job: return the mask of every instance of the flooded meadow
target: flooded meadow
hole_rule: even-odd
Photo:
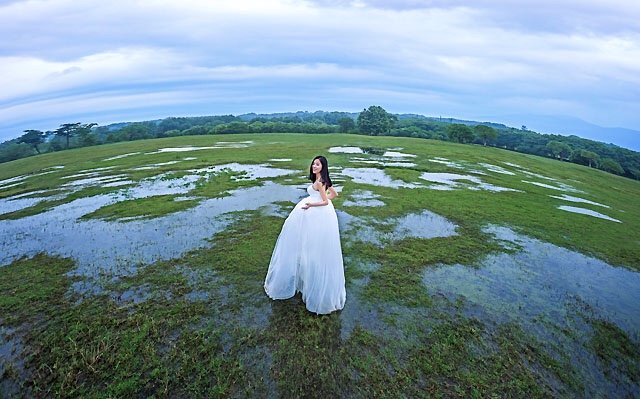
[[[342,397],[640,397],[640,265],[638,261],[640,216],[636,205],[640,192],[637,182],[612,181],[576,168],[561,174],[553,163],[503,151],[409,139],[294,135],[244,135],[236,137],[158,140],[148,148],[130,148],[70,165],[59,161],[15,176],[5,171],[0,182],[0,288],[4,297],[0,319],[0,395],[20,397],[199,396]],[[280,227],[294,204],[306,195],[308,165],[322,144],[339,197],[334,202],[338,215],[347,282],[347,301],[344,310],[324,317],[308,313],[298,296],[286,301],[271,301],[261,288]],[[610,191],[624,192],[627,197],[617,201]]]

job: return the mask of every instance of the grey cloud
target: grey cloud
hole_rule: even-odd
[[[358,111],[377,102],[392,112],[432,113],[462,117],[473,113],[516,113],[533,108],[542,113],[545,106],[552,111],[620,120],[619,124],[634,128],[640,121],[630,110],[638,104],[639,36],[639,6],[628,5],[628,0],[598,0],[514,1],[321,0],[312,1],[270,0],[278,10],[271,13],[263,3],[237,0],[223,11],[206,2],[151,2],[55,0],[15,2],[0,9],[0,78],[5,95],[0,104],[0,135],[10,127],[49,129],[57,126],[33,125],[33,115],[44,115],[67,123],[69,118],[85,121],[80,111],[99,121],[134,120],[136,115],[180,116],[192,113],[205,114],[325,109]],[[263,7],[261,12],[242,10],[250,6]],[[613,102],[624,98],[625,107]],[[22,73],[30,64],[34,70]]]

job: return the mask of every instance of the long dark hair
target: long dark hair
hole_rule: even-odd
[[[320,160],[322,167],[320,174],[321,180],[325,187],[326,188],[332,187],[332,182],[329,176],[328,163],[327,159],[324,156],[320,155],[315,157],[312,161],[310,166],[310,170],[309,179],[315,183],[316,179],[316,175],[313,171],[313,163],[316,159]]]

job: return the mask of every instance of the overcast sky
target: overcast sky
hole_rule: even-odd
[[[472,1],[444,0],[219,0],[34,0],[24,1],[0,0],[0,142],[21,135],[24,129],[53,130],[61,124],[75,122],[103,124],[183,116],[310,111],[322,110],[358,112],[371,105],[380,105],[389,112],[503,122],[513,114],[568,115],[602,126],[640,129],[640,0],[476,0]]]

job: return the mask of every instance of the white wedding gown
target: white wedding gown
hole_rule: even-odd
[[[310,207],[306,211],[301,207],[307,202],[317,202],[322,201],[320,193],[309,186],[307,190],[309,196],[299,201],[284,223],[273,252],[264,285],[265,292],[271,299],[285,299],[293,297],[297,292],[301,292],[303,301],[309,311],[319,314],[327,314],[343,308],[346,298],[344,271],[337,216],[331,201],[325,206]]]

